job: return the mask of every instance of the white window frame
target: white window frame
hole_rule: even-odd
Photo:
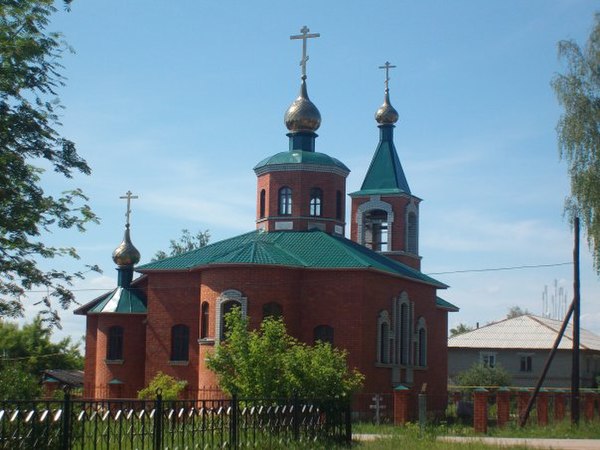
[[[221,293],[216,302],[215,327],[215,341],[219,342],[221,338],[223,307],[224,304],[231,301],[239,303],[241,308],[242,317],[246,317],[247,313],[247,297],[244,297],[241,292],[233,289],[229,289]]]

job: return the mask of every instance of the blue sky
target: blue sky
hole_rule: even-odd
[[[556,42],[571,38],[583,44],[590,31],[597,2],[587,1],[409,1],[347,2],[175,1],[74,1],[71,13],[58,12],[50,28],[61,31],[77,53],[63,58],[68,85],[59,92],[66,109],[62,118],[64,135],[75,141],[94,172],[90,177],[77,177],[70,182],[48,173],[44,180],[52,191],[82,186],[103,222],[86,233],[54,233],[47,241],[79,248],[81,261],[55,260],[51,264],[71,271],[85,264],[99,264],[105,273],[77,284],[79,301],[85,302],[116,285],[116,274],[110,254],[122,238],[125,205],[119,196],[130,190],[141,197],[133,203],[132,238],[146,262],[184,228],[194,231],[209,229],[215,241],[254,229],[256,178],[251,168],[264,157],[288,149],[283,115],[299,88],[301,44],[288,38],[305,25],[322,37],[309,42],[308,92],[323,116],[316,149],[342,160],[352,171],[348,179],[348,193],[358,189],[377,144],[378,132],[373,115],[383,99],[383,71],[376,68],[388,60],[398,67],[390,73],[391,100],[400,115],[394,138],[412,192],[423,199],[420,217],[420,249],[424,273],[570,262],[573,236],[561,210],[570,187],[565,164],[558,159],[555,127],[560,111],[549,82],[562,67],[557,58]],[[484,323],[503,318],[512,304],[541,315],[543,287],[556,281],[572,295],[572,265],[547,268],[435,275],[452,287],[440,295],[462,309],[450,317],[450,325]],[[582,249],[582,326],[600,334],[600,285],[587,248]],[[84,334],[84,319],[63,311],[64,333],[77,337]]]

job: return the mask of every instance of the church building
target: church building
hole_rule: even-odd
[[[251,327],[258,327],[264,316],[282,316],[290,334],[304,342],[324,341],[348,351],[348,364],[365,374],[364,392],[386,393],[401,385],[417,393],[426,382],[430,409],[444,411],[446,404],[447,366],[447,314],[458,309],[436,295],[448,286],[422,273],[419,251],[419,198],[412,194],[395,148],[393,132],[399,115],[390,102],[388,79],[389,62],[382,67],[386,73],[384,101],[375,114],[380,139],[360,190],[351,194],[349,240],[346,236],[346,178],[350,171],[340,160],[316,150],[317,131],[321,123],[320,112],[308,96],[306,70],[306,39],[317,36],[304,27],[296,38],[303,40],[302,74],[299,94],[285,113],[289,149],[266,157],[253,168],[257,178],[256,203],[256,229],[184,254],[134,267],[141,259],[130,238],[128,193],[128,212],[124,240],[112,255],[118,269],[118,287],[76,310],[87,317],[84,396],[94,398],[134,397],[160,371],[187,381],[189,397],[201,397],[204,388],[218,385],[215,375],[206,366],[205,359],[225,336],[224,316],[236,305],[249,317]],[[134,271],[143,274],[134,280]]]

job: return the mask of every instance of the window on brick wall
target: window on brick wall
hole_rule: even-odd
[[[247,313],[247,298],[242,296],[242,292],[232,289],[224,291],[217,299],[216,306],[215,327],[216,325],[215,337],[216,341],[225,339],[227,332],[227,326],[225,316],[234,308],[238,306],[241,310],[242,317],[245,317]]]
[[[260,192],[259,205],[259,217],[264,219],[265,215],[266,203],[266,192],[263,188]]]
[[[417,216],[415,212],[409,212],[407,216],[407,221],[406,244],[406,252],[414,254],[418,254],[418,227]]]
[[[416,364],[421,367],[427,367],[427,332],[425,320],[422,316],[417,323],[417,337],[416,360]]]
[[[183,324],[179,324],[171,327],[171,361],[188,361],[189,347],[189,327]]]
[[[336,219],[341,220],[342,218],[342,209],[343,211],[342,204],[342,194],[340,190],[336,191]]]
[[[123,327],[119,326],[114,326],[109,328],[108,338],[107,345],[107,360],[123,360],[123,343],[124,339],[123,332]]]
[[[200,339],[208,339],[209,315],[209,306],[208,302],[203,302],[201,306],[201,311],[200,334]]]
[[[292,215],[292,189],[286,186],[279,189],[279,215]]]
[[[270,302],[263,305],[263,320],[268,317],[271,317],[278,318],[283,316],[283,311],[282,306],[278,303],[274,302]]]
[[[378,363],[383,364],[388,364],[391,362],[390,351],[391,336],[390,335],[390,323],[389,314],[387,311],[383,311],[378,315],[377,325],[378,329],[377,342],[377,359]]]
[[[334,343],[334,330],[331,326],[327,325],[320,325],[315,327],[313,331],[313,337],[315,343],[319,341],[333,345]]]
[[[310,191],[309,215],[318,217],[322,215],[322,201],[323,193],[320,188],[312,188]]]

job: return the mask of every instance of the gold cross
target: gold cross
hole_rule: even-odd
[[[126,221],[126,227],[129,227],[130,223],[130,218],[131,210],[130,206],[132,198],[133,199],[137,199],[140,197],[132,195],[132,191],[127,191],[127,193],[123,196],[118,197],[121,199],[125,199],[127,200]]]
[[[315,33],[309,34],[309,29],[306,25],[299,31],[303,34],[298,35],[294,35],[290,36],[290,40],[302,39],[303,43],[303,49],[302,58],[300,62],[300,66],[302,67],[302,79],[306,79],[306,64],[309,58],[307,54],[307,40],[310,38],[316,38],[320,37],[320,33]]]
[[[383,66],[379,66],[380,69],[385,69],[386,74],[385,83],[385,88],[387,92],[389,89],[388,82],[389,84],[389,69],[398,67],[390,64],[390,63],[386,61],[386,62]]]

